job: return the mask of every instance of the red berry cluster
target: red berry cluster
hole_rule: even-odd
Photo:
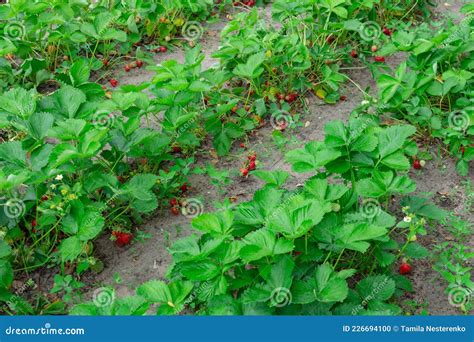
[[[124,66],[124,70],[127,72],[131,71],[131,69],[136,68],[141,68],[143,65],[143,61],[142,61],[138,59],[137,61],[127,64]]]
[[[160,46],[160,47],[152,49],[151,52],[157,53],[158,52],[163,53],[167,52],[167,47],[163,46]]]
[[[257,154],[255,153],[251,153],[253,154],[248,155],[247,160],[244,164],[244,165],[240,170],[240,172],[243,177],[247,177],[250,170],[251,171],[252,171],[256,169],[256,164]]]
[[[171,209],[170,209],[172,214],[175,215],[179,215],[180,211],[179,209],[180,205],[179,201],[175,198],[172,198],[169,203],[170,203]]]
[[[287,94],[277,93],[276,96],[280,101],[286,101],[287,103],[291,103],[295,101],[298,97],[298,93],[296,92],[290,92]]]

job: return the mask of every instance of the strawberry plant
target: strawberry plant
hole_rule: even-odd
[[[415,184],[407,177],[398,174],[410,168],[404,152],[410,150],[407,138],[414,133],[414,127],[404,125],[381,128],[372,120],[365,118],[354,118],[347,127],[341,122],[335,121],[327,124],[325,142],[311,142],[302,149],[289,152],[286,158],[297,172],[317,172],[305,182],[302,188],[291,191],[282,187],[289,175],[284,172],[256,172],[268,184],[256,192],[252,200],[238,205],[234,208],[201,215],[193,220],[192,226],[201,233],[178,240],[170,249],[174,262],[168,273],[171,285],[153,281],[145,284],[137,290],[137,294],[152,303],[160,304],[158,314],[178,313],[187,306],[199,312],[209,314],[355,314],[362,312],[376,314],[399,314],[400,308],[391,301],[398,287],[405,288],[407,282],[389,271],[400,256],[392,253],[400,249],[412,257],[423,257],[412,252],[420,247],[410,240],[399,243],[389,233],[405,226],[396,224],[396,218],[383,209],[373,198],[412,192]],[[76,306],[75,312],[85,313],[91,311],[90,304]],[[377,288],[381,288],[380,293],[368,302],[363,299]],[[156,297],[154,293],[166,293],[173,288],[178,292],[174,295]],[[328,182],[329,177],[339,175],[341,182]],[[350,289],[348,279],[354,279],[357,283],[354,290]],[[367,178],[368,174],[380,174],[380,178],[375,177]],[[330,164],[339,158],[338,164]],[[318,172],[324,166],[325,172]]]
[[[423,144],[442,141],[451,155],[457,158],[456,170],[465,176],[474,157],[472,95],[472,23],[455,26],[449,22],[433,35],[433,27],[419,22],[430,14],[431,3],[418,1],[340,0],[273,0],[269,20],[255,8],[266,1],[139,0],[80,2],[61,0],[51,2],[14,0],[0,6],[0,190],[0,302],[5,302],[2,312],[24,314],[64,313],[66,304],[73,306],[71,313],[85,315],[143,315],[154,309],[159,316],[190,312],[211,315],[260,314],[303,315],[400,315],[399,296],[412,289],[409,279],[420,273],[418,260],[431,254],[417,239],[427,234],[432,221],[444,222],[447,214],[424,198],[412,195],[417,186],[408,173],[422,177],[429,156]],[[149,280],[138,287],[133,295],[117,299],[113,288],[100,288],[112,299],[108,306],[79,300],[85,272],[103,270],[94,242],[103,235],[111,247],[121,251],[149,236],[137,228],[156,212],[178,216],[184,213],[188,195],[199,189],[190,182],[192,173],[207,175],[225,201],[215,204],[216,210],[193,218],[191,225],[195,232],[177,240],[168,248],[173,260],[164,280]],[[364,94],[364,100],[347,119],[326,122],[323,140],[300,143],[293,130],[301,126],[300,114],[313,94],[328,104],[350,99],[340,90],[347,79]],[[458,242],[439,245],[435,268],[451,288],[473,289],[465,248]],[[35,306],[14,291],[14,278],[44,267],[58,268],[49,297],[35,296]],[[274,141],[297,178],[282,170],[262,170],[268,161],[250,135],[270,122]],[[222,31],[219,48],[211,55],[220,62],[204,70],[205,53],[197,42],[203,33],[202,20],[214,21],[225,10],[233,11]],[[377,83],[379,95],[375,100],[343,71],[368,67]],[[232,177],[245,188],[257,178],[265,184],[248,201],[236,203],[241,194],[227,194]],[[128,75],[145,65],[154,77],[139,84],[130,84],[113,70]],[[183,59],[154,62],[150,53],[164,54],[184,47]],[[214,161],[226,155],[239,158],[233,171],[217,168]],[[403,51],[408,58],[391,72],[389,55]],[[212,157],[212,163],[200,163],[203,155]],[[473,5],[465,5],[461,11],[469,14]],[[290,141],[300,146],[287,152]]]
[[[15,249],[14,265],[21,265],[18,270],[31,270],[49,263],[58,263],[63,267],[71,262],[77,264],[76,273],[80,274],[98,262],[93,256],[92,241],[107,229],[113,230],[118,246],[130,243],[130,228],[143,220],[143,215],[152,212],[174,192],[183,187],[192,159],[183,159],[169,164],[170,139],[166,135],[150,128],[139,127],[141,120],[148,114],[150,102],[144,93],[114,93],[109,100],[103,100],[104,92],[98,84],[87,82],[89,71],[86,63],[78,61],[73,66],[69,75],[58,76],[65,81],[60,89],[49,95],[40,95],[33,89],[28,91],[21,88],[11,89],[0,97],[2,128],[14,129],[17,133],[13,140],[0,144],[1,187],[4,210],[0,212],[0,224],[8,230],[2,230],[3,238]],[[4,281],[3,287],[7,287],[11,270],[5,260]]]
[[[457,159],[456,169],[463,176],[467,175],[470,161],[474,159],[474,147],[472,143],[474,135],[474,118],[472,90],[472,78],[474,74],[472,67],[472,42],[469,38],[473,33],[472,26],[465,25],[460,28],[452,27],[433,36],[431,31],[421,29],[415,33],[403,32],[403,38],[394,36],[392,44],[387,46],[388,50],[400,49],[396,42],[402,39],[410,40],[409,48],[403,50],[411,52],[407,62],[399,65],[394,75],[384,74],[380,75],[377,80],[380,92],[381,111],[390,112],[397,118],[402,118],[416,125],[424,132],[446,144],[450,154]],[[417,72],[408,72],[408,68],[412,70]]]
[[[103,67],[107,68],[112,63],[120,62],[122,58],[135,51],[138,58],[145,56],[138,46],[162,41],[167,44],[179,43],[179,40],[170,41],[174,37],[183,35],[193,43],[200,38],[203,29],[198,22],[209,17],[214,7],[213,1],[203,0],[190,2],[177,0],[173,1],[99,1],[92,4],[71,2],[66,0],[49,3],[35,0],[30,2],[18,1],[2,4],[0,14],[0,28],[4,34],[0,38],[0,59],[5,66],[2,70],[20,79],[25,86],[36,85],[50,78],[59,69],[84,56],[89,60],[90,67],[97,70]],[[166,51],[166,46],[160,46],[160,51]]]

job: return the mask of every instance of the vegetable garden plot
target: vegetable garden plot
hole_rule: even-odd
[[[158,314],[339,314],[343,315],[470,312],[472,250],[471,246],[474,115],[472,93],[472,5],[463,5],[458,25],[445,18],[432,23],[432,13],[440,9],[414,1],[275,1],[270,4],[200,1],[191,6],[180,2],[106,2],[85,6],[64,1],[59,4],[12,2],[1,7],[4,30],[0,45],[2,69],[0,170],[2,196],[0,258],[2,311],[9,314],[67,313],[99,315],[146,314],[156,305]],[[346,102],[352,107],[338,119],[327,116],[317,128],[317,140],[300,134],[312,126],[314,111],[328,112]],[[444,304],[427,302],[414,291],[421,281],[436,281]],[[464,193],[456,198],[441,184],[427,186],[424,173],[447,172],[451,177],[445,181]],[[211,57],[219,62],[209,68],[204,65],[207,31],[221,41]],[[160,270],[133,276],[133,263],[120,255],[145,260],[149,265],[138,270]],[[129,272],[127,296],[120,292],[122,271]],[[364,73],[377,87],[355,81],[353,73]],[[147,78],[130,85],[128,78],[139,71]],[[179,60],[165,58],[169,52],[182,55]],[[434,270],[422,280],[421,267]],[[393,69],[385,62],[398,61]],[[55,84],[45,93],[44,84]]]

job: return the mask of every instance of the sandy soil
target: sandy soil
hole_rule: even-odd
[[[150,279],[163,279],[171,260],[170,256],[166,249],[176,238],[190,234],[190,219],[183,216],[172,216],[166,209],[164,213],[158,214],[139,229],[151,237],[127,248],[117,248],[105,237],[98,240],[96,249],[99,257],[105,262],[105,269],[98,275],[89,275],[85,281],[92,286],[115,285],[119,296],[133,293],[136,286]],[[448,199],[443,206],[445,210],[458,214],[474,222],[474,214],[471,206],[470,212],[465,210],[466,194],[462,186],[463,179],[456,174],[453,160],[440,160],[436,158],[428,162],[423,172],[412,173],[411,176],[416,180],[418,187],[417,193],[431,193],[438,204],[441,196]],[[306,99],[307,109],[302,118],[303,125],[286,134],[298,141],[296,145],[323,138],[323,128],[326,122],[336,119],[346,120],[352,109],[360,103],[363,97],[360,91],[352,84],[348,82],[344,87],[343,93],[347,96],[347,100],[333,105],[324,104],[313,95]],[[455,314],[459,312],[448,304],[447,295],[443,293],[445,285],[439,278],[438,272],[433,271],[429,260],[414,263],[414,272],[410,277],[413,282],[414,294],[407,294],[404,299],[413,299],[421,303],[428,303],[427,309],[430,314],[437,315]],[[186,196],[201,200],[204,204],[205,210],[212,210],[215,202],[231,196],[237,197],[239,202],[249,200],[255,190],[260,187],[261,182],[254,177],[243,180],[235,174],[232,178],[232,183],[219,193],[209,184],[209,180],[206,176],[194,175],[191,179],[192,188]],[[249,146],[259,154],[259,169],[281,169],[291,172],[290,167],[283,160],[284,151],[279,151],[271,140],[272,129],[268,125],[251,135]],[[206,58],[204,64],[205,69],[217,61],[209,56],[218,48],[220,32],[226,21],[224,20],[207,28],[201,42]],[[217,165],[220,170],[237,170],[246,157],[246,152],[235,147],[230,156],[220,159]],[[143,69],[138,69],[132,73],[119,72],[118,79],[121,84],[138,84],[151,78],[154,73]],[[372,90],[377,88],[368,70],[358,69],[349,71],[348,75],[364,89],[370,85]],[[444,14],[456,17],[462,1],[448,1],[448,3],[441,2],[437,9],[437,16]],[[421,243],[428,247],[442,240],[447,236],[442,227],[438,227],[430,232],[427,237],[420,239]],[[169,59],[183,60],[183,52],[178,50],[164,54],[158,54],[155,59],[156,63]],[[209,162],[217,162],[208,155],[197,155],[198,165],[204,165]],[[292,178],[287,182],[291,187],[303,181],[301,175],[292,173]],[[386,60],[391,65],[396,65],[404,58],[401,54]],[[474,171],[472,166],[468,177],[474,186]],[[52,284],[52,279],[43,275],[41,281]],[[123,281],[117,285],[114,280],[117,273]],[[474,242],[471,237],[470,246]]]

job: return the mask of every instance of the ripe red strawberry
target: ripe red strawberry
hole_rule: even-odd
[[[463,146],[461,146],[459,150],[461,153],[463,157],[465,153],[465,147]]]
[[[37,222],[36,219],[33,219],[31,223],[32,227],[36,227],[37,226]]]
[[[131,241],[133,237],[134,236],[130,233],[114,231],[113,230],[112,235],[116,238],[115,242],[117,246],[122,247],[129,244]]]
[[[375,56],[374,59],[376,62],[385,62],[385,58],[382,56]]]
[[[243,143],[241,143],[240,146],[240,148],[246,148],[245,144]]]
[[[379,48],[375,45],[374,44],[371,48],[371,50],[374,54],[378,49]]]
[[[180,188],[181,192],[184,193],[188,190],[186,182],[185,184],[184,182]]]
[[[347,96],[343,95],[340,96],[340,101],[346,101],[347,100]]]
[[[278,94],[277,97],[279,100],[284,100],[285,99],[285,95],[281,94]]]
[[[125,65],[124,69],[126,71],[124,72],[129,72],[131,69],[130,65]]]
[[[119,82],[115,79],[111,79],[109,82],[112,87],[117,87],[118,83]]]
[[[383,33],[387,36],[391,36],[392,34],[391,30],[385,27],[383,29]]]
[[[137,67],[140,68],[143,66],[143,61],[141,60],[137,60],[136,63]]]
[[[285,101],[288,101],[286,102],[291,103],[295,101],[298,95],[296,94],[298,93],[290,93],[285,96]]]
[[[246,168],[241,168],[240,171],[242,176],[245,177],[248,175],[249,170]]]
[[[255,161],[257,157],[256,153],[254,153],[250,155],[249,154],[248,159],[250,161]]]
[[[409,274],[411,271],[412,270],[411,266],[407,263],[402,263],[399,268],[399,273],[402,275]]]
[[[249,162],[249,166],[248,167],[249,171],[251,171],[255,170],[256,166],[256,162],[253,160]]]
[[[41,198],[41,201],[45,201],[48,200],[48,196],[47,195],[43,195]]]
[[[356,50],[352,50],[350,54],[352,58],[357,58],[358,56],[358,54]]]
[[[109,63],[108,59],[104,59],[102,62],[105,67],[106,67],[110,64]]]
[[[170,201],[170,205],[173,207],[178,205],[178,200],[176,198],[172,198]]]
[[[180,211],[178,207],[172,207],[171,210],[172,214],[176,216],[179,215]]]
[[[167,48],[164,46],[160,46],[159,49],[159,51],[163,53],[166,52],[167,52]]]
[[[413,166],[414,169],[419,170],[423,167],[422,166],[419,160],[418,159],[414,159],[413,162],[412,166]]]

